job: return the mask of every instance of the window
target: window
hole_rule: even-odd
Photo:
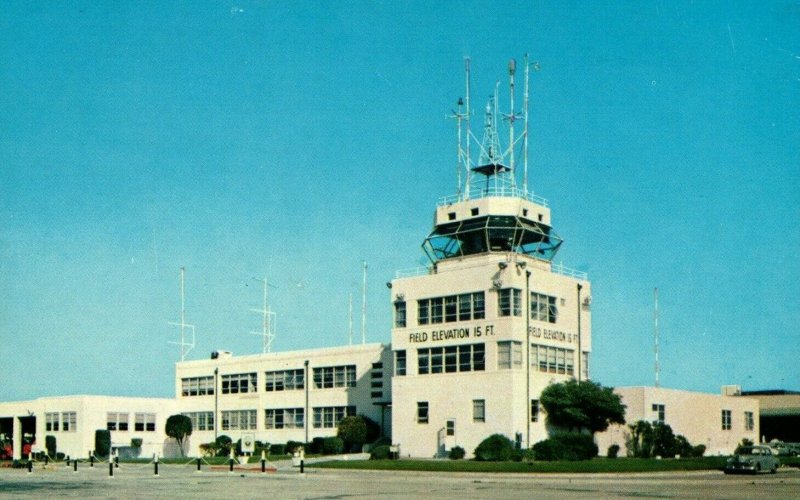
[[[581,352],[582,359],[581,374],[581,380],[589,380],[589,352]]]
[[[731,430],[732,426],[732,410],[722,410],[721,415],[722,430]]]
[[[253,372],[251,373],[231,374],[222,376],[222,394],[252,393],[257,391],[257,374]]]
[[[418,349],[418,374],[431,374],[475,371],[483,371],[485,367],[485,345],[481,344],[464,344],[457,346],[449,346],[425,348]]]
[[[55,412],[56,413],[46,413],[45,415],[46,427],[46,431],[59,431],[59,413]]]
[[[371,388],[373,389],[371,392],[371,397],[374,398],[379,399],[383,398],[383,362],[376,362],[372,364],[371,377]]]
[[[452,420],[447,420],[446,425],[446,435],[449,436],[455,436],[455,420],[450,419]]]
[[[744,412],[745,422],[745,430],[749,431],[753,431],[754,429],[754,413],[752,412],[746,411]]]
[[[429,405],[427,401],[417,402],[417,423],[423,424],[427,424],[429,421]]]
[[[335,428],[342,419],[348,416],[356,416],[356,406],[337,406],[335,407],[315,407],[313,410],[314,417],[313,426],[315,428]]]
[[[127,413],[107,412],[107,430],[112,431],[128,431],[128,418],[129,414]]]
[[[286,409],[265,409],[265,429],[281,429],[304,428],[304,408],[288,408]]]
[[[214,413],[209,411],[207,412],[192,412],[184,413],[182,414],[190,418],[193,431],[207,431],[214,430]]]
[[[485,400],[481,399],[473,400],[473,422],[485,422]]]
[[[538,422],[539,418],[539,401],[537,400],[531,400],[530,406],[531,405],[530,411],[531,409],[531,422]]]
[[[155,431],[155,414],[151,413],[135,413],[135,431]]]
[[[406,301],[397,301],[394,303],[395,309],[395,327],[398,328],[406,327]]]
[[[541,372],[570,375],[574,375],[574,361],[575,351],[571,349],[566,349],[541,345],[531,344],[531,366]]]
[[[398,350],[394,352],[395,356],[395,361],[394,366],[395,372],[394,374],[398,376],[406,376],[406,350]]]
[[[655,416],[655,421],[663,423],[665,422],[665,404],[652,404],[652,410]]]
[[[517,341],[498,341],[498,369],[505,369],[518,368],[522,367],[522,351],[521,347],[522,343]]]
[[[190,377],[181,379],[182,395],[183,397],[191,396],[214,395],[214,376],[204,376],[202,377]]]
[[[505,289],[498,290],[498,310],[500,316],[521,316],[521,290],[512,288]]]
[[[62,417],[61,421],[62,425],[62,430],[66,432],[76,432],[76,423],[77,421],[76,412],[62,412]]]
[[[474,319],[480,319],[485,318],[484,293],[481,292],[463,294],[441,297],[422,299],[418,300],[418,325],[434,324],[446,322],[468,321]]]
[[[221,419],[222,421],[222,430],[254,430],[257,428],[256,417],[256,410],[233,410],[231,411],[222,411]]]
[[[554,297],[532,292],[530,293],[530,303],[531,319],[539,321],[543,321],[551,323],[556,323],[557,317],[557,313],[556,298]]]
[[[289,390],[299,390],[304,389],[305,384],[304,377],[304,369],[290,369],[292,370],[271,371],[265,372],[265,390],[269,392]]]
[[[341,366],[313,368],[313,373],[315,388],[320,389],[329,388],[356,387],[356,365]]]

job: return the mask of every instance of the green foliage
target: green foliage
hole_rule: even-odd
[[[286,448],[285,444],[272,444],[269,449],[269,454],[274,455],[285,455],[286,453]]]
[[[380,445],[375,447],[371,450],[370,457],[371,460],[384,460],[390,457],[390,445]]]
[[[620,396],[614,393],[612,387],[604,387],[597,383],[589,381],[578,382],[573,379],[566,382],[551,384],[543,391],[540,397],[540,402],[547,414],[547,423],[553,426],[567,429],[571,431],[588,430],[592,433],[605,431],[611,423],[624,424],[625,407],[622,403]]]
[[[381,437],[381,428],[379,424],[368,417],[363,415],[359,415],[363,419],[367,429],[366,438],[366,443],[373,443]]]
[[[671,458],[675,456],[677,447],[676,446],[676,438],[670,426],[661,422],[655,422],[652,424],[653,440],[653,444],[652,455],[665,458]]]
[[[343,453],[344,449],[344,444],[343,440],[339,437],[327,437],[329,438],[324,438],[323,442],[322,453],[325,455],[332,455],[339,454]]]
[[[463,459],[465,455],[465,451],[463,447],[457,446],[455,446],[449,450],[448,457],[452,460],[458,460]]]
[[[346,451],[353,452],[360,452],[362,447],[367,441],[367,426],[363,416],[350,416],[342,419],[337,426],[337,435],[343,442]]]
[[[300,442],[291,440],[286,443],[285,450],[288,453],[293,453],[302,449],[305,451],[305,444]]]
[[[141,438],[132,438],[131,441],[130,446],[133,448],[141,448],[141,447],[143,443],[143,439]]]
[[[607,458],[614,459],[618,458],[619,449],[620,451],[620,446],[616,444],[613,444],[607,448]]]
[[[653,444],[653,434],[652,425],[648,422],[640,420],[635,423],[628,426],[630,430],[630,436],[626,442],[629,456],[640,458],[650,458],[652,454]]]
[[[753,441],[747,438],[743,438],[741,442],[737,447],[735,450],[735,453],[738,453],[740,448],[745,447],[753,446]]]
[[[221,457],[229,456],[231,450],[233,446],[233,441],[229,436],[225,435],[219,435],[216,439],[214,443],[214,449],[216,453],[216,456],[223,456]]]
[[[56,457],[57,453],[57,441],[55,436],[49,435],[45,435],[45,445],[47,452],[48,456],[52,457]]]
[[[513,441],[501,434],[493,434],[482,441],[474,451],[476,461],[504,461],[511,460],[515,455],[515,446]]]
[[[309,449],[309,453],[316,454],[321,454],[323,445],[324,439],[323,437],[315,437],[310,444]]]
[[[691,457],[699,458],[703,456],[706,450],[706,446],[703,444],[699,444],[692,447],[692,452]]]
[[[165,427],[165,433],[170,437],[176,439],[182,457],[184,454],[183,444],[186,437],[192,435],[192,425],[191,420],[188,416],[180,414],[168,416]]]
[[[626,443],[629,456],[640,458],[660,457],[671,458],[677,455],[681,457],[701,457],[705,451],[705,445],[692,446],[683,435],[675,435],[669,425],[661,422],[651,423],[639,420],[634,424],[629,425],[630,436]]]
[[[105,457],[109,455],[111,448],[111,436],[110,432],[106,429],[97,429],[95,432],[95,441],[94,452],[95,456],[100,457]]]
[[[534,444],[533,449],[536,459],[545,461],[566,460],[570,461],[583,460],[588,460],[597,456],[598,448],[593,439],[592,435],[577,433],[558,433],[547,439]]]

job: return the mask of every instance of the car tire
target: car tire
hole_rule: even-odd
[[[776,474],[777,470],[777,466],[773,466],[771,470],[770,471],[771,474]]]
[[[761,467],[760,463],[757,463],[754,469],[754,473],[757,474],[761,472]]]

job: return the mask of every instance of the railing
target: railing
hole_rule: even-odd
[[[469,193],[456,194],[443,197],[439,199],[437,206],[443,206],[471,199],[478,199],[490,197],[509,197],[522,198],[548,208],[548,202],[545,198],[515,187],[492,186],[484,188],[476,187],[471,188]]]
[[[588,281],[588,273],[567,267],[562,264],[555,264],[551,263],[551,272],[584,281]],[[398,270],[395,272],[395,279],[422,276],[431,274],[431,267],[420,266],[420,267]]]

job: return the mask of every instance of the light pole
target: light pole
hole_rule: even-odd
[[[526,351],[526,399],[525,404],[527,409],[526,414],[526,427],[527,431],[526,440],[526,447],[530,449],[531,417],[530,388],[530,369],[531,365],[530,360],[530,319],[531,315],[530,286],[530,281],[531,271],[526,270],[526,300],[527,304],[526,311],[526,329],[525,333]]]
[[[579,282],[577,285],[577,316],[578,354],[578,360],[577,365],[578,369],[577,378],[578,383],[580,383],[582,379],[582,346],[581,323],[581,294],[582,286]]]
[[[218,368],[214,368],[214,427],[215,443],[218,436],[219,421],[218,408],[218,394],[219,390],[218,379]]]

